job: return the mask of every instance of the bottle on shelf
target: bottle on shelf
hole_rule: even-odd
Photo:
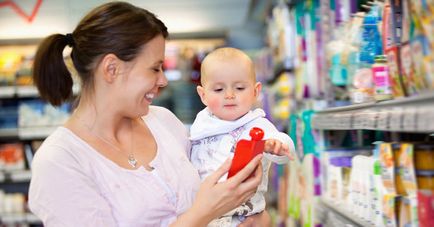
[[[385,55],[377,55],[375,58],[375,62],[372,66],[372,73],[375,86],[375,99],[378,101],[390,99],[392,98],[392,93],[391,84],[388,67],[386,57]]]

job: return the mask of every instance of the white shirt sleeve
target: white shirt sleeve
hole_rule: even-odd
[[[97,190],[94,182],[88,175],[84,173],[82,167],[77,159],[60,147],[47,145],[40,149],[36,153],[32,166],[32,177],[29,192],[29,209],[43,220],[44,226],[51,227],[64,226],[62,227],[91,226],[116,226],[116,223],[112,215],[110,206],[107,202]]]

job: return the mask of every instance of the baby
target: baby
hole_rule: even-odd
[[[249,132],[252,127],[259,127],[264,131],[265,151],[262,163],[263,167],[263,179],[255,195],[247,202],[218,219],[214,220],[209,226],[236,226],[248,216],[259,213],[265,209],[265,201],[264,194],[267,190],[268,176],[270,161],[280,164],[287,163],[294,155],[294,145],[289,136],[278,131],[274,125],[266,119],[264,111],[259,108],[252,110],[256,102],[261,89],[261,83],[257,82],[253,63],[249,57],[240,50],[233,48],[219,48],[208,54],[202,63],[201,72],[201,86],[197,86],[197,91],[206,108],[198,113],[190,131],[190,138],[192,142],[191,161],[198,170],[200,177],[204,179],[219,168],[228,157],[233,157],[235,146],[240,139],[250,139]],[[220,181],[226,180],[227,176],[223,176]]]

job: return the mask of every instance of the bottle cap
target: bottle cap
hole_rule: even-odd
[[[375,161],[374,166],[374,175],[380,175],[381,173],[381,166],[379,162],[380,161]]]
[[[386,56],[384,55],[376,55],[374,59],[376,63],[377,62],[381,62],[382,63],[387,62]]]

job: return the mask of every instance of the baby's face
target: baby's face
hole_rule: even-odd
[[[260,83],[256,83],[254,80],[254,75],[251,68],[248,64],[241,61],[221,61],[217,63],[208,65],[206,71],[206,77],[203,82],[202,87],[198,87],[198,92],[201,97],[202,101],[216,117],[223,120],[232,121],[241,117],[249,111],[255,103],[260,90]]]

